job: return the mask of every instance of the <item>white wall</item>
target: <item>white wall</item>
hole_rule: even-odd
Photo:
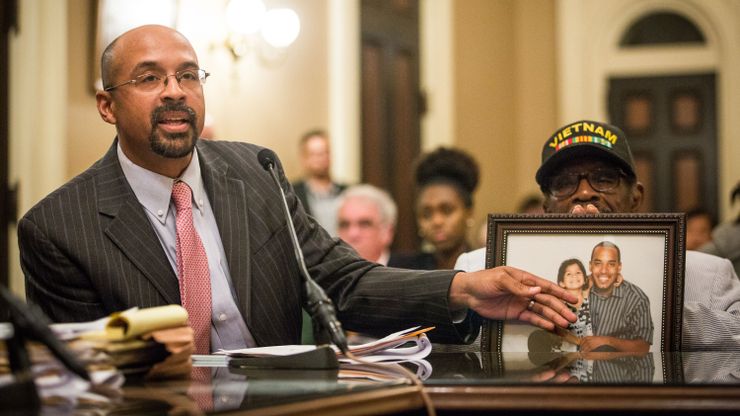
[[[19,182],[19,213],[24,213],[36,201],[64,182],[66,148],[65,147],[67,85],[66,38],[67,27],[66,12],[66,3],[54,0],[26,0],[19,5],[18,26],[23,29],[17,36],[11,36],[9,48],[10,61],[9,114],[10,146],[9,183]],[[18,260],[16,236],[14,227],[10,232],[10,287],[13,292],[20,294],[24,293],[23,281]]]
[[[558,0],[558,28],[559,120],[561,124],[577,119],[590,118],[606,120],[608,116],[607,101],[609,76],[679,74],[712,71],[717,72],[719,180],[720,210],[722,218],[728,219],[736,215],[730,209],[728,195],[740,178],[740,143],[735,132],[740,131],[740,119],[736,115],[740,100],[740,2],[729,0],[604,0],[596,2],[588,0]],[[632,52],[618,49],[618,38],[635,18],[655,9],[674,11],[688,16],[700,27],[707,37],[706,47],[646,47]]]

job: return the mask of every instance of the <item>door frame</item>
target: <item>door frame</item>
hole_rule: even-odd
[[[731,212],[728,195],[740,176],[740,164],[732,163],[732,155],[740,155],[740,141],[732,140],[733,132],[740,131],[740,119],[733,117],[731,109],[740,108],[740,54],[734,53],[736,44],[740,39],[740,29],[736,23],[740,15],[740,5],[732,2],[704,2],[692,0],[683,2],[667,2],[663,0],[606,0],[595,2],[588,0],[559,0],[556,8],[558,27],[558,97],[559,123],[564,123],[583,118],[608,120],[608,81],[610,77],[673,75],[712,72],[717,74],[717,92],[718,160],[720,217],[730,218]],[[636,19],[653,11],[671,11],[687,17],[701,29],[707,39],[704,46],[669,47],[649,46],[624,50],[619,48],[619,40],[622,34]]]
[[[331,133],[332,159],[332,172],[345,182],[356,183],[361,179],[360,66],[360,0],[328,0],[329,44],[329,129]],[[453,29],[453,0],[420,1],[420,84],[427,98],[427,111],[422,119],[421,136],[421,151],[428,151],[440,146],[450,146],[454,144],[455,121],[454,116],[454,74],[452,33]]]

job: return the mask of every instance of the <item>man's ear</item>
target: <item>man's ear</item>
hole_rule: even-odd
[[[638,180],[632,188],[631,195],[631,212],[637,212],[641,206],[644,198],[644,185],[640,182]]]
[[[113,102],[112,97],[110,92],[102,91],[96,91],[96,105],[100,115],[103,120],[108,123],[115,125],[116,123],[116,118],[113,112]]]

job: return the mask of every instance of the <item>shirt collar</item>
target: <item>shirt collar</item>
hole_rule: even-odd
[[[592,290],[594,294],[595,295],[603,299],[607,299],[611,297],[620,298],[624,296],[625,295],[624,291],[626,290],[624,286],[630,284],[623,280],[621,284],[613,289],[610,295],[608,296],[603,296]]]
[[[390,253],[389,250],[383,250],[380,256],[376,261],[376,263],[378,263],[382,265],[387,266],[390,257]]]
[[[205,195],[197,149],[194,149],[190,163],[180,177],[175,179],[156,173],[135,164],[125,155],[119,143],[117,147],[117,155],[124,174],[138,200],[147,211],[148,211],[164,225],[171,205],[171,198],[172,190],[175,180],[185,182],[192,190],[194,206],[202,215]]]

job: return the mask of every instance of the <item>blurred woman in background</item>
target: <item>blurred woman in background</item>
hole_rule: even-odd
[[[417,165],[415,172],[417,192],[415,212],[420,236],[426,249],[411,256],[401,256],[388,266],[418,269],[452,269],[459,255],[471,249],[467,239],[468,230],[473,224],[473,193],[479,181],[479,169],[475,160],[468,154],[460,150],[448,148],[441,148],[423,156]]]

